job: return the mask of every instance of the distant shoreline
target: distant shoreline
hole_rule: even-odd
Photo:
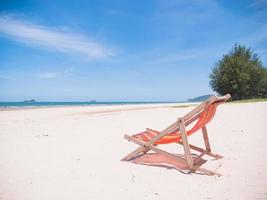
[[[18,102],[21,104],[17,105],[10,102],[9,103],[8,105],[4,105],[4,102],[0,102],[0,111],[22,110],[28,110],[46,108],[56,108],[81,107],[90,107],[94,108],[101,107],[119,107],[123,106],[144,107],[150,107],[167,106],[171,106],[179,104],[188,104],[188,102],[181,103],[175,102],[105,102],[89,103],[89,102],[86,104],[79,102],[36,102],[32,104],[28,103],[25,103],[28,105],[23,105],[23,102]]]

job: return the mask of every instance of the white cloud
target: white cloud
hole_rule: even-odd
[[[75,68],[71,67],[67,68],[64,70],[64,73],[70,75],[74,73],[75,72]]]
[[[237,39],[236,41],[229,41],[225,42],[222,44],[218,44],[201,48],[193,48],[181,51],[181,50],[177,52],[172,52],[168,54],[154,56],[156,55],[150,55],[151,58],[149,64],[155,64],[173,62],[185,61],[189,60],[198,59],[216,59],[223,56],[223,54],[226,54],[232,48],[235,43],[243,45],[245,45],[248,47],[253,47],[262,42],[267,40],[267,26],[264,26],[264,27],[253,34],[245,36],[245,37]],[[258,53],[264,57],[266,49],[267,48],[261,48],[261,50],[254,53]]]
[[[248,36],[240,40],[242,42],[240,43],[245,43],[250,45],[254,45],[261,42],[266,40],[267,38],[267,25],[264,25],[262,29],[258,30],[257,31],[255,34]]]
[[[5,75],[0,75],[0,79],[6,79],[11,80],[15,78],[13,76]]]
[[[159,0],[160,11],[158,12],[157,17],[164,19],[164,23],[166,19],[178,25],[183,24],[183,25],[187,24],[195,25],[193,24],[198,24],[202,22],[205,22],[209,20],[214,19],[214,17],[219,17],[223,14],[223,10],[216,1],[212,0],[193,0],[189,1],[183,0],[171,0],[167,1],[163,0]]]
[[[70,68],[66,68],[60,71],[47,71],[41,72],[38,74],[34,76],[38,78],[39,79],[54,79],[56,78],[69,76],[73,75],[75,72],[75,68],[73,67],[68,67]],[[1,79],[1,75],[0,77]]]
[[[108,57],[114,55],[114,49],[106,48],[101,44],[91,40],[82,35],[65,30],[62,30],[62,28],[53,28],[42,26],[25,21],[16,19],[7,15],[0,15],[0,33],[3,33],[11,38],[11,39],[25,43],[29,45],[34,45],[39,47],[58,51],[66,53],[73,53],[82,55],[87,57],[91,59],[98,58]]]
[[[266,9],[267,7],[267,1],[265,0],[256,0],[252,1],[252,3],[248,6],[255,8],[259,8]]]
[[[160,56],[152,60],[152,64],[155,63],[173,62],[184,61],[184,60],[188,60],[201,57],[205,57],[210,56],[210,52],[206,51],[205,52],[200,50],[194,49],[191,50],[182,52],[179,52],[167,55],[164,56],[164,55],[160,57]]]
[[[44,72],[37,75],[37,77],[41,79],[53,79],[57,77],[58,75],[58,73],[54,72]]]
[[[127,13],[125,11],[113,9],[110,9],[105,12],[112,15],[126,15]]]

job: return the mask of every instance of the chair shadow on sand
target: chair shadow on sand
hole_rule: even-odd
[[[184,162],[178,162],[175,160],[171,158],[169,158],[161,154],[157,153],[147,153],[137,156],[129,161],[136,164],[159,167],[169,169],[174,169],[184,174],[189,174],[193,173],[195,174],[204,175],[205,174],[195,171],[189,170],[187,164]],[[196,167],[200,167],[208,161],[202,158],[205,154],[201,154],[199,155],[195,154],[191,154],[193,159],[194,164]],[[174,154],[174,155],[184,159],[184,155],[180,154]]]

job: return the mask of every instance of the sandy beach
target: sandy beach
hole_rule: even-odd
[[[220,177],[195,174],[185,174],[173,169],[140,165],[120,161],[126,154],[135,149],[136,145],[123,139],[123,134],[133,134],[151,128],[160,131],[195,107],[173,108],[173,104],[141,105],[98,106],[46,108],[0,111],[0,200],[53,200],[62,199],[67,200],[82,199],[132,199],[136,200],[149,199],[222,199],[267,199],[267,162],[265,158],[265,148],[267,144],[267,102],[259,102],[257,103],[228,103],[220,106],[215,117],[208,126],[210,140],[213,151],[224,156],[222,160],[215,160],[209,159],[204,167],[217,170],[224,175]],[[195,134],[190,137],[190,143],[203,146],[201,134]],[[171,144],[168,148],[173,152],[182,153],[182,148]]]

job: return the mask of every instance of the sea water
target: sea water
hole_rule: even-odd
[[[167,103],[175,103],[173,102],[0,102],[0,107],[40,107],[45,107],[64,106],[86,106],[103,105],[127,105],[144,104],[148,104]]]

